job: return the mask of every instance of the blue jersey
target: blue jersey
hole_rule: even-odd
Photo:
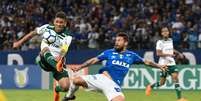
[[[124,77],[125,77],[130,67],[133,63],[140,62],[144,62],[144,59],[132,51],[127,50],[121,53],[118,52],[114,49],[111,49],[107,50],[103,52],[98,56],[97,57],[100,61],[105,60],[107,61],[105,66],[100,69],[99,72],[100,73],[105,72],[103,71],[107,71],[109,73],[113,80],[115,82],[120,86],[122,85]]]

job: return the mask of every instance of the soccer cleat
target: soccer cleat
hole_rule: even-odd
[[[188,101],[188,100],[184,98],[181,98],[176,101]]]
[[[62,72],[63,68],[63,58],[61,58],[58,62],[56,66],[56,68],[58,72]]]
[[[150,96],[151,94],[151,89],[152,91],[151,85],[148,85],[146,88],[146,93],[145,91],[146,95],[146,96]]]
[[[71,98],[64,96],[62,100],[63,101],[75,100],[76,98],[77,97],[73,95]]]
[[[54,101],[59,101],[60,100],[60,96],[59,92],[56,91],[56,87],[57,83],[56,85],[56,80],[54,80],[54,84],[53,87],[54,85],[53,89],[54,97]]]

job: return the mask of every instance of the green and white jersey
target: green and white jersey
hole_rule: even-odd
[[[173,42],[171,38],[166,39],[168,40],[158,40],[156,44],[156,50],[160,50],[163,52],[161,53],[168,54],[173,54],[174,53]],[[170,66],[175,65],[175,61],[173,57],[169,56],[165,56],[167,57],[160,57],[159,60],[159,64],[162,65],[166,65]]]
[[[45,39],[42,40],[41,45],[41,50],[46,47],[48,47],[50,51],[54,57],[60,56],[66,53],[62,53],[61,47],[65,44],[66,45],[69,47],[72,39],[72,36],[70,36],[69,31],[66,29],[63,30],[65,31],[58,33],[57,34],[54,30],[54,26],[47,24],[44,25],[40,27],[38,27],[34,30],[36,30],[37,34],[42,35],[46,32],[50,30],[53,30],[56,34],[56,41],[54,43],[48,44],[46,40],[45,42]]]

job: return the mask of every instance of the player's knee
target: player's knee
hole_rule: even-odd
[[[80,83],[80,77],[76,77],[72,79],[72,80],[75,85],[79,85]]]
[[[161,82],[161,85],[164,85],[165,83],[166,82]]]
[[[112,99],[112,101],[125,101],[125,97],[121,95],[118,96]]]
[[[160,83],[160,87],[161,86],[165,84],[165,81],[161,81]]]
[[[177,83],[179,81],[178,78],[176,78],[176,77],[172,79],[174,83]]]
[[[172,78],[173,82],[178,82],[178,76],[177,75],[173,75]]]
[[[87,85],[85,81],[80,77],[75,77],[74,79],[73,77],[73,82],[75,85],[80,86],[86,87]]]
[[[62,91],[68,91],[69,85],[65,83],[61,83],[63,84],[60,84]]]
[[[70,84],[68,79],[64,78],[60,80],[59,79],[59,84],[63,92],[64,91],[68,91],[69,85]]]

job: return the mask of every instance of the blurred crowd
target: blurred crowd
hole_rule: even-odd
[[[130,43],[129,48],[137,50],[142,49],[154,49],[156,41],[160,38],[160,27],[165,25],[171,28],[171,35],[173,39],[174,43],[176,49],[194,49],[201,48],[201,0],[0,0],[0,50],[11,50],[12,42],[16,41],[33,29],[38,26],[48,23],[52,23],[52,19],[53,19],[56,12],[61,11],[66,12],[69,22],[69,28],[73,36],[73,39],[71,49],[100,49],[111,48],[114,43],[114,38],[117,32],[122,31],[126,32],[130,37]],[[18,49],[25,50],[39,48],[41,38],[39,36],[34,38]]]

